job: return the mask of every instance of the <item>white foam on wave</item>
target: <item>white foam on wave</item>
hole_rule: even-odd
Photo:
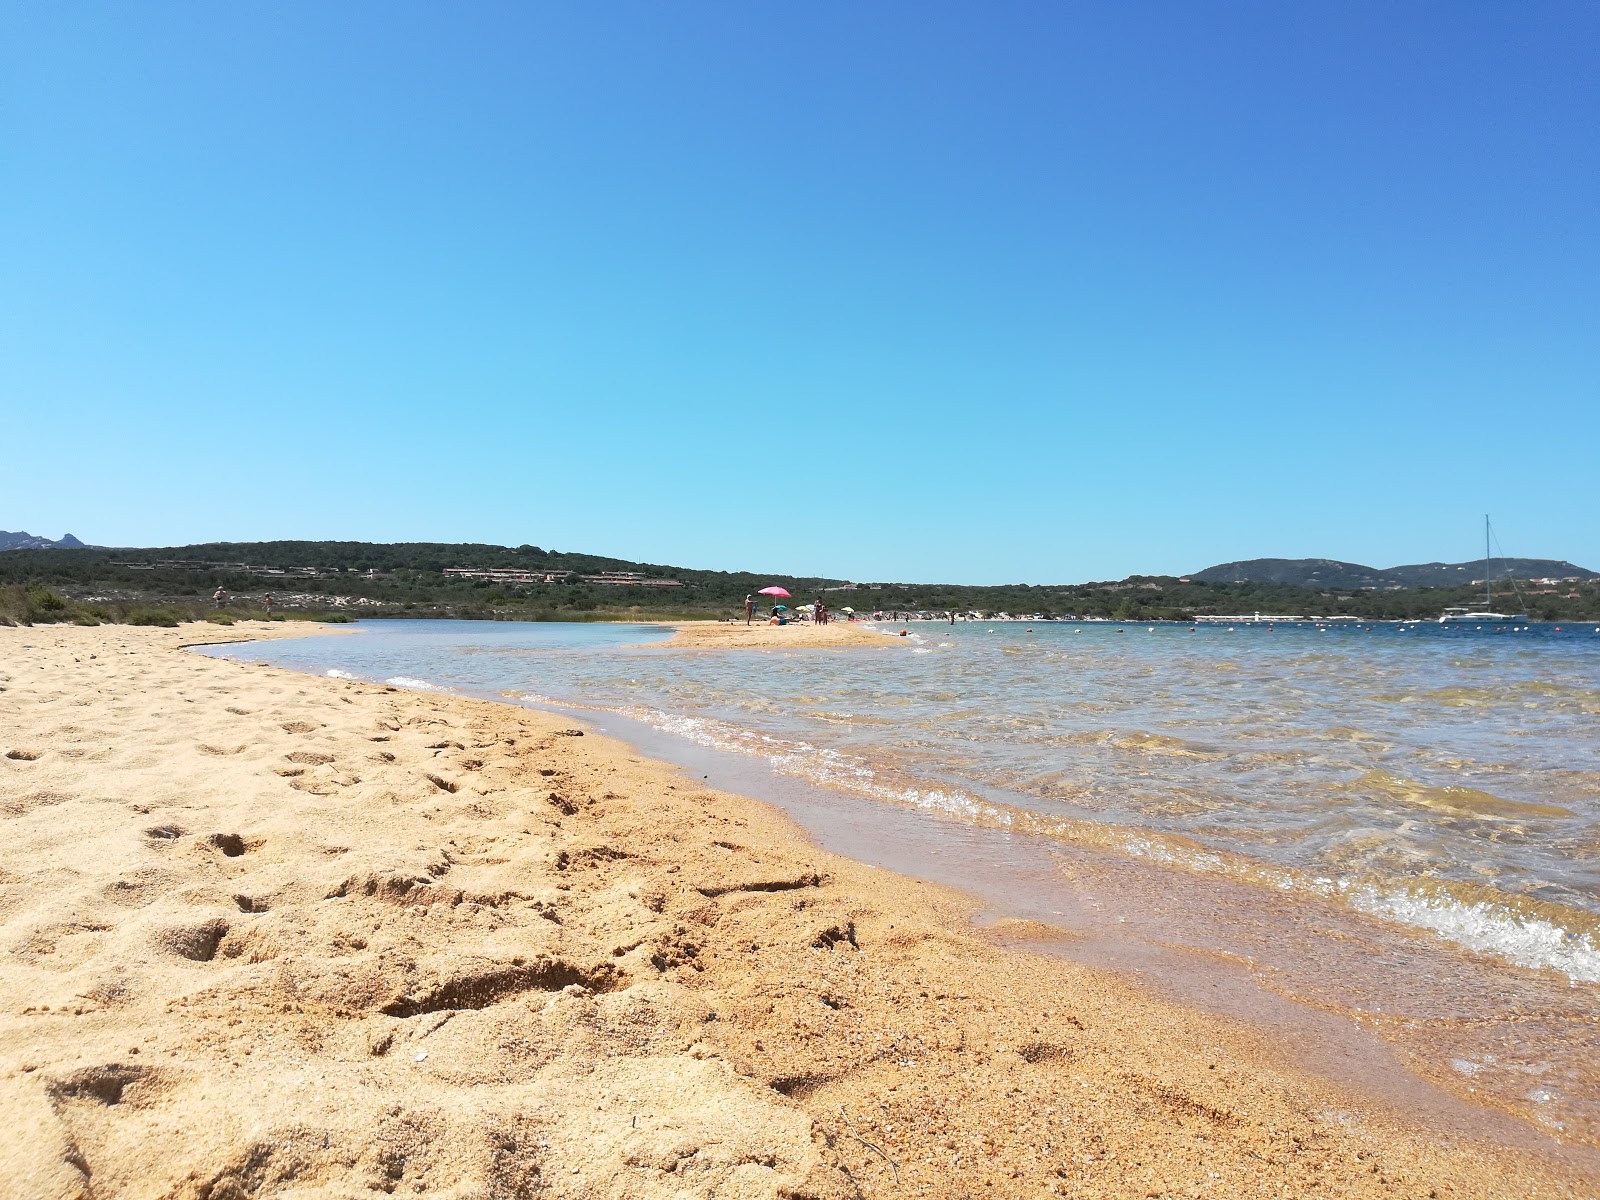
[[[359,677],[354,674],[335,668],[330,668],[324,673],[327,677],[344,680],[357,680]]]
[[[386,679],[384,682],[389,685],[416,690],[430,691],[441,690],[431,682],[425,680],[404,676],[397,676]]]
[[[508,692],[502,694],[530,704],[539,705],[554,705],[566,703],[544,695],[528,691]],[[580,707],[568,703],[566,707]]]
[[[624,715],[708,748],[743,753],[762,758],[777,772],[858,794],[991,823],[1011,825],[1010,815],[1000,808],[958,792],[883,785],[872,768],[837,751],[797,739],[787,739],[750,731],[723,721],[673,714],[650,708],[634,707],[621,710]]]
[[[1288,869],[1252,861],[1246,873],[1252,882],[1285,891],[1294,891],[1341,903],[1366,915],[1429,931],[1469,951],[1493,955],[1519,967],[1556,970],[1575,982],[1600,982],[1600,947],[1591,935],[1570,930],[1546,919],[1517,913],[1492,902],[1465,902],[1449,897],[1403,889],[1386,890],[1370,883],[1341,879],[1309,877]],[[1130,855],[1200,873],[1239,875],[1237,864],[1221,854],[1170,845],[1153,838],[1129,836],[1119,846]]]
[[[1469,950],[1495,955],[1518,966],[1557,969],[1575,982],[1600,983],[1600,947],[1590,935],[1573,932],[1542,918],[1517,914],[1490,902],[1466,903],[1446,897],[1424,895],[1413,892],[1386,893],[1366,884],[1348,888],[1346,901],[1358,911],[1428,929]]]
[[[776,737],[714,719],[672,714],[644,707],[622,709],[624,715],[702,746],[760,757],[778,772],[829,787],[990,826],[1074,840],[1087,836],[1095,843],[1144,860],[1197,873],[1229,876],[1283,891],[1293,891],[1344,904],[1367,915],[1427,930],[1468,950],[1495,955],[1516,966],[1557,970],[1575,982],[1600,982],[1600,948],[1590,935],[1574,933],[1544,919],[1517,914],[1493,903],[1470,903],[1408,891],[1389,891],[1351,880],[1309,876],[1297,871],[1181,845],[1134,830],[1105,839],[1052,820],[1035,821],[1023,813],[956,790],[885,784],[872,767],[840,753],[802,740]]]

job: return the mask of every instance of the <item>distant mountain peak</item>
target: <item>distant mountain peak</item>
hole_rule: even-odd
[[[0,530],[0,551],[18,549],[70,549],[85,548],[85,544],[69,532],[60,539],[54,540],[22,531],[12,532]]]

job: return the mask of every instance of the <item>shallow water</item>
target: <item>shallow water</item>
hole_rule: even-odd
[[[1593,626],[1505,631],[1395,625],[1209,626],[1025,623],[895,626],[909,635],[881,651],[675,651],[640,644],[666,635],[641,626],[371,622],[356,636],[211,648],[211,653],[323,673],[609,712],[681,744],[723,751],[857,799],[867,814],[886,806],[934,814],[967,875],[982,861],[985,896],[1001,910],[1234,961],[1275,994],[1364,1022],[1394,1043],[1424,1074],[1513,1110],[1566,1137],[1599,1142],[1600,848],[1600,636]],[[1006,857],[970,835],[985,828],[1047,849],[1054,864],[1049,888],[1035,867],[1009,877]]]

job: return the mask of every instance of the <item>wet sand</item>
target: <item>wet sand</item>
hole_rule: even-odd
[[[796,623],[783,626],[720,622],[699,622],[675,623],[676,632],[670,640],[658,644],[663,648],[734,648],[795,649],[825,647],[868,646],[884,647],[898,643],[898,638],[862,624],[839,620],[823,625]]]
[[[198,657],[180,646],[221,636],[217,628],[0,628],[0,951],[0,1174],[18,1197],[225,1197],[380,1193],[499,1197],[1202,1196],[1580,1197],[1597,1190],[1548,1155],[1444,1138],[1298,1069],[1262,1032],[1153,997],[1092,966],[996,945],[973,931],[966,897],[816,850],[782,814],[640,755],[561,716]],[[239,626],[232,637],[304,635],[305,628]]]

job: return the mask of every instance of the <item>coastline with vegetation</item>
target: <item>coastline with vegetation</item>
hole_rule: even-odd
[[[416,543],[264,542],[134,550],[22,549],[0,552],[0,622],[16,624],[56,622],[170,625],[188,619],[238,619],[265,615],[264,597],[273,596],[273,616],[339,620],[362,618],[437,618],[546,621],[692,621],[742,615],[744,597],[770,584],[782,585],[801,603],[822,597],[836,611],[847,603],[860,613],[1016,615],[1045,620],[1072,617],[1130,621],[1177,620],[1252,612],[1297,614],[1308,619],[1431,620],[1453,605],[1484,603],[1482,583],[1468,578],[1449,586],[1406,586],[1341,579],[1342,587],[1193,576],[1132,576],[1124,580],[1062,585],[983,586],[866,582],[803,576],[692,570],[539,548]],[[1600,620],[1600,578],[1576,568],[1573,578],[1524,580],[1503,585],[1505,609],[1547,622]],[[232,597],[220,611],[210,600],[217,587]]]

